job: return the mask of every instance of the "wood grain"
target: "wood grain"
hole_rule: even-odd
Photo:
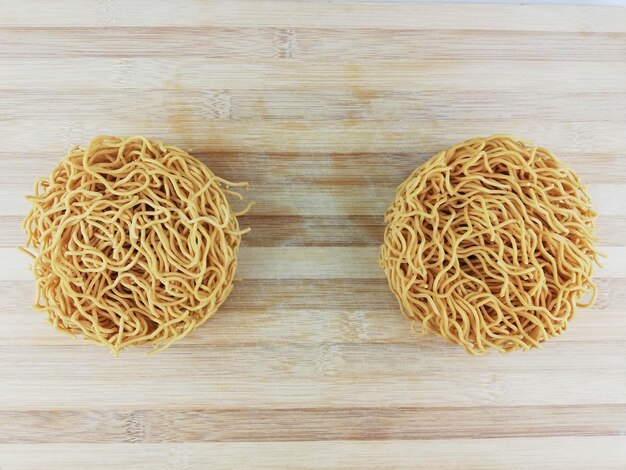
[[[434,5],[390,2],[254,1],[121,1],[50,2],[30,0],[0,7],[0,260],[0,469],[169,468],[440,469],[621,469],[626,467],[626,81],[626,9],[527,5]],[[245,237],[240,254],[240,281],[217,315],[183,342],[154,357],[132,349],[116,359],[105,350],[55,333],[31,307],[35,290],[26,257],[14,248],[24,240],[20,227],[35,178],[48,174],[69,147],[102,133],[118,135],[145,134],[189,149],[220,176],[252,183],[246,196],[257,204],[240,222],[254,230]],[[600,295],[593,308],[579,312],[566,333],[537,351],[473,358],[434,336],[415,337],[389,289],[376,260],[384,226],[383,215],[399,182],[434,153],[466,138],[498,132],[512,133],[549,147],[587,183],[599,216],[598,242],[607,257],[596,275]]]
[[[388,439],[379,441],[231,442],[150,444],[123,443],[105,444],[0,444],[0,454],[8,467],[17,470],[45,467],[52,470],[64,470],[69,467],[102,470],[113,468],[149,468],[158,470],[196,468],[206,468],[207,464],[218,470],[231,468],[329,470],[333,469],[373,469],[428,470],[435,468],[458,470],[476,469],[487,470],[523,470],[536,467],[539,461],[542,469],[555,470],[566,468],[574,470],[586,470],[590,468],[601,468],[605,470],[621,470],[626,456],[626,438],[622,436],[582,437],[540,437],[523,438],[414,440],[410,441]]]
[[[59,434],[63,434],[65,443],[117,443],[121,442],[144,443],[226,442],[231,441],[256,442],[260,433],[267,440],[284,442],[314,440],[322,441],[351,440],[372,441],[389,439],[410,440],[463,439],[470,434],[475,439],[502,438],[523,438],[530,434],[537,436],[620,436],[626,415],[626,405],[592,405],[579,407],[555,406],[482,407],[454,408],[455,420],[450,420],[450,408],[351,408],[257,409],[179,409],[166,410],[138,409],[130,411],[102,410],[37,410],[0,412],[0,417],[11,430],[10,434],[0,436],[3,443],[49,443]],[[502,421],[509,423],[505,430],[499,427]],[[41,431],[35,434],[31,431],[35,427]]]

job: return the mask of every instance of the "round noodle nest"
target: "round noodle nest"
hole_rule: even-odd
[[[469,140],[439,153],[413,172],[399,187],[385,219],[387,225],[381,250],[381,264],[402,311],[413,323],[414,330],[423,333],[433,332],[452,342],[461,345],[469,354],[482,354],[492,348],[502,352],[538,347],[543,342],[565,330],[577,307],[590,306],[596,297],[596,288],[592,281],[592,270],[598,254],[594,247],[594,220],[596,216],[584,187],[573,172],[563,167],[547,149],[528,144],[511,136],[497,135]],[[588,302],[581,301],[585,293],[591,293]]]
[[[36,308],[46,311],[51,324],[59,330],[107,346],[116,354],[124,348],[149,345],[161,350],[187,335],[213,315],[231,292],[237,264],[237,253],[241,237],[248,230],[240,230],[237,217],[247,211],[233,212],[225,194],[242,197],[227,188],[246,184],[233,184],[216,176],[202,163],[179,148],[138,136],[127,138],[99,136],[85,148],[73,147],[48,178],[37,180],[34,195],[29,197],[33,208],[23,223],[28,236],[25,251],[34,258],[32,268],[37,284]]]

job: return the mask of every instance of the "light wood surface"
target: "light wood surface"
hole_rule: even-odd
[[[54,2],[42,1],[5,2],[0,10],[0,324],[0,470],[145,468],[154,469],[248,468],[395,469],[626,469],[626,50],[626,8],[280,1],[107,1]],[[108,351],[55,333],[30,307],[35,292],[26,257],[14,248],[24,240],[19,225],[29,206],[24,200],[37,176],[48,174],[67,149],[103,132],[115,135],[143,134],[190,149],[219,175],[252,183],[247,196],[258,204],[241,222],[254,230],[242,242],[239,274],[243,278],[217,316],[184,341],[156,356],[146,357],[143,350],[129,350],[115,360]],[[599,217],[601,244],[607,258],[596,276],[600,291],[596,306],[579,314],[563,337],[534,352],[473,357],[435,337],[414,338],[377,264],[384,212],[398,183],[434,152],[471,136],[510,132],[550,148],[588,183]]]

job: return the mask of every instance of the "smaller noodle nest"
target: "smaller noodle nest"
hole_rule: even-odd
[[[460,345],[470,354],[484,354],[491,348],[504,352],[539,347],[541,343],[563,332],[574,315],[576,307],[590,306],[596,298],[596,287],[592,281],[592,270],[599,254],[594,247],[594,220],[596,216],[584,187],[573,172],[563,167],[547,149],[530,145],[511,136],[496,135],[469,140],[437,154],[416,170],[400,185],[385,218],[387,224],[381,251],[381,264],[402,311],[413,323],[413,329],[423,334],[433,332],[452,342]],[[588,293],[590,298],[584,303],[581,298]]]
[[[36,308],[45,311],[51,324],[59,330],[107,346],[116,354],[125,348],[146,345],[155,346],[154,352],[164,349],[190,333],[214,314],[231,292],[237,264],[237,253],[242,235],[248,231],[239,229],[237,217],[248,211],[233,212],[225,194],[242,198],[228,187],[248,185],[228,182],[216,176],[202,163],[179,148],[139,136],[126,138],[99,136],[86,147],[73,147],[48,178],[39,179],[35,185],[35,195],[28,197],[33,206],[23,225],[28,237],[25,250],[33,259],[32,270],[36,279]]]

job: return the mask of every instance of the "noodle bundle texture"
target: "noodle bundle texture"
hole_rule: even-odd
[[[511,136],[497,135],[486,138],[472,139],[439,153],[413,172],[398,188],[395,199],[386,214],[386,228],[381,253],[381,263],[404,314],[413,321],[413,329],[424,333],[433,332],[475,354],[485,353],[491,348],[503,352],[537,347],[543,342],[563,332],[579,307],[591,306],[596,296],[596,288],[592,281],[592,270],[598,255],[594,247],[594,212],[584,187],[573,172],[561,166],[557,159],[545,148],[532,146]]]
[[[48,178],[38,180],[35,185],[35,195],[28,197],[33,206],[23,225],[28,237],[25,251],[33,257],[32,270],[36,279],[36,308],[45,311],[51,324],[59,330],[109,347],[115,354],[127,347],[151,345],[161,350],[187,335],[213,315],[231,292],[237,264],[237,253],[241,237],[247,230],[240,230],[236,213],[231,210],[226,194],[242,197],[227,188],[246,184],[233,184],[214,175],[205,165],[179,148],[139,137],[121,138],[100,135],[85,148],[73,147]]]

